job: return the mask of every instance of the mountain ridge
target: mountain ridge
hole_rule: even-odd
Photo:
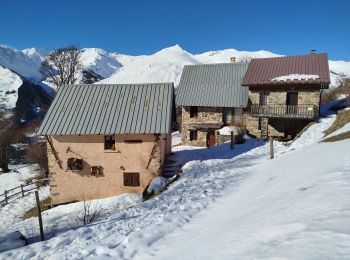
[[[190,65],[214,63],[228,63],[231,57],[235,57],[237,62],[249,60],[255,58],[264,58],[285,56],[264,50],[252,51],[241,51],[234,49],[215,50],[197,54],[193,54],[183,49],[180,45],[176,45],[165,48],[149,55],[140,55],[136,56],[112,52],[108,52],[99,48],[82,48],[81,61],[83,68],[79,76],[80,82],[82,82],[87,73],[93,80],[88,82],[90,83],[98,79],[97,83],[112,84],[122,83],[161,82],[174,82],[176,87],[179,83],[182,71],[184,65]],[[3,71],[2,76],[7,75],[12,77],[16,77],[4,70],[8,69],[13,73],[44,86],[54,88],[51,84],[42,80],[40,69],[41,62],[49,55],[50,51],[43,48],[29,48],[22,50],[18,50],[0,43],[0,65]],[[329,60],[329,63],[332,86],[337,86],[338,81],[345,76],[350,78],[350,61],[335,61]],[[8,100],[5,97],[5,90],[10,90],[6,82],[10,82],[12,79],[3,79],[0,83],[0,100]],[[13,108],[13,98],[10,98],[11,102],[8,107]],[[15,91],[19,87],[16,85]],[[6,107],[6,103],[1,106]]]

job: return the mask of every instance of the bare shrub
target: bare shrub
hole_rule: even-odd
[[[10,153],[11,145],[16,143],[22,140],[24,136],[23,133],[22,129],[20,127],[16,126],[13,118],[10,119],[4,120],[1,125],[0,132],[0,167],[4,173],[11,171],[8,167],[10,159]]]
[[[102,213],[102,204],[95,201],[84,199],[82,203],[82,209],[77,212],[76,219],[81,223],[83,223],[83,225],[86,225],[91,223],[97,220],[101,217]]]
[[[98,220],[103,214],[103,207],[102,202],[101,202],[97,200],[92,200],[92,195],[91,191],[90,191],[87,196],[83,194],[83,200],[81,200],[81,204],[76,212],[75,216],[74,216],[70,219],[67,220],[69,226],[72,228],[83,225],[87,225],[93,222]]]
[[[41,172],[41,176],[39,177],[46,178],[48,175],[48,161],[46,143],[44,142],[36,142],[38,143],[29,144],[26,153],[26,158],[28,163],[34,164],[38,164],[40,168]]]

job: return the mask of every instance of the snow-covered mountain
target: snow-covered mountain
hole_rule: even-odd
[[[20,77],[16,74],[10,71],[10,70],[0,66],[0,111],[5,109],[8,108],[13,108],[15,107],[18,96],[18,89],[22,84],[23,83]]]
[[[125,83],[174,82],[176,87],[178,85],[184,65],[212,63],[228,63],[231,57],[235,57],[237,61],[245,61],[254,58],[262,58],[282,56],[271,52],[262,50],[250,52],[231,49],[211,51],[200,54],[191,54],[177,45],[171,47],[163,49],[151,55],[146,55],[134,56],[115,53],[109,53],[101,49],[95,48],[84,48],[81,57],[81,62],[83,66],[83,70],[92,74],[94,79],[100,79],[99,83]],[[2,96],[10,87],[8,82],[12,82],[14,73],[28,79],[38,82],[42,81],[42,76],[39,70],[41,61],[48,56],[49,51],[45,49],[32,48],[23,50],[18,50],[4,45],[0,45],[0,66],[2,66],[2,70],[7,69],[11,71],[2,71],[0,85],[0,92]],[[336,86],[340,78],[344,75],[350,77],[350,61],[329,61],[331,76],[332,86]],[[13,108],[13,100],[2,98],[1,101],[3,107]],[[84,73],[81,73],[81,80]]]

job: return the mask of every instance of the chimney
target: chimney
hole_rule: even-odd
[[[310,50],[310,54],[316,54],[316,50],[312,49],[314,50]]]
[[[236,62],[236,58],[235,57],[231,57],[230,59],[230,63],[235,63]]]

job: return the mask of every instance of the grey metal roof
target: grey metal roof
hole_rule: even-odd
[[[222,64],[189,65],[184,67],[179,86],[176,92],[176,101],[177,105],[188,106],[228,107],[237,107],[241,106],[246,107],[248,100],[248,89],[242,86],[241,84],[248,67],[248,63],[226,63]]]
[[[61,86],[37,133],[39,135],[66,135],[89,134],[122,134],[126,133],[130,134],[147,133],[170,133],[171,129],[174,89],[173,83],[155,83],[153,84],[127,84],[101,85],[97,84],[91,85],[65,85]]]

